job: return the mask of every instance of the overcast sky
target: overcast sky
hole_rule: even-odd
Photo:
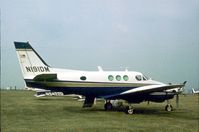
[[[97,70],[97,66],[101,65],[104,70],[124,70],[126,66],[131,71],[139,71],[157,80],[167,83],[180,83],[186,80],[188,81],[187,88],[199,88],[199,0],[55,0],[1,0],[1,83],[2,87],[13,86],[20,88],[24,88],[24,83],[14,47],[13,41],[29,41],[35,49],[43,58],[47,63],[53,67],[58,67],[71,69],[88,70]]]

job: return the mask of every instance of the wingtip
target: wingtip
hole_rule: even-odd
[[[188,82],[186,81],[184,81],[183,84],[184,85]]]

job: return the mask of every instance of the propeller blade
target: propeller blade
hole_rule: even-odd
[[[176,107],[179,108],[179,94],[177,92],[176,97]]]

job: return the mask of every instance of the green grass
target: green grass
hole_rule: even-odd
[[[51,131],[53,132],[57,131],[92,132],[124,132],[128,131],[149,132],[199,132],[199,107],[198,96],[194,95],[180,96],[180,108],[173,111],[169,112],[164,111],[164,107],[167,103],[151,103],[148,107],[147,103],[142,103],[138,105],[134,105],[136,110],[134,115],[128,115],[123,112],[119,111],[107,111],[109,112],[103,110],[103,101],[99,101],[93,108],[85,109],[82,108],[82,102],[77,101],[70,97],[51,97],[37,98],[33,96],[34,92],[28,91],[1,91],[1,131],[6,132],[10,132],[14,131],[21,132],[41,131],[47,132]],[[175,100],[173,100],[172,103],[175,108]]]

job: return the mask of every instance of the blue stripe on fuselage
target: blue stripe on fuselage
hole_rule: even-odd
[[[111,86],[105,87],[107,86],[99,87],[94,87],[96,86],[90,87],[70,87],[66,86],[58,87],[50,87],[45,85],[45,83],[41,82],[35,82],[31,80],[27,80],[26,78],[25,82],[26,80],[26,84],[28,87],[39,88],[49,90],[56,92],[63,92],[65,94],[78,94],[86,96],[86,95],[90,95],[98,97],[101,96],[110,95],[112,94],[116,94],[132,89],[137,87],[131,87],[127,86],[129,87],[119,86]]]

